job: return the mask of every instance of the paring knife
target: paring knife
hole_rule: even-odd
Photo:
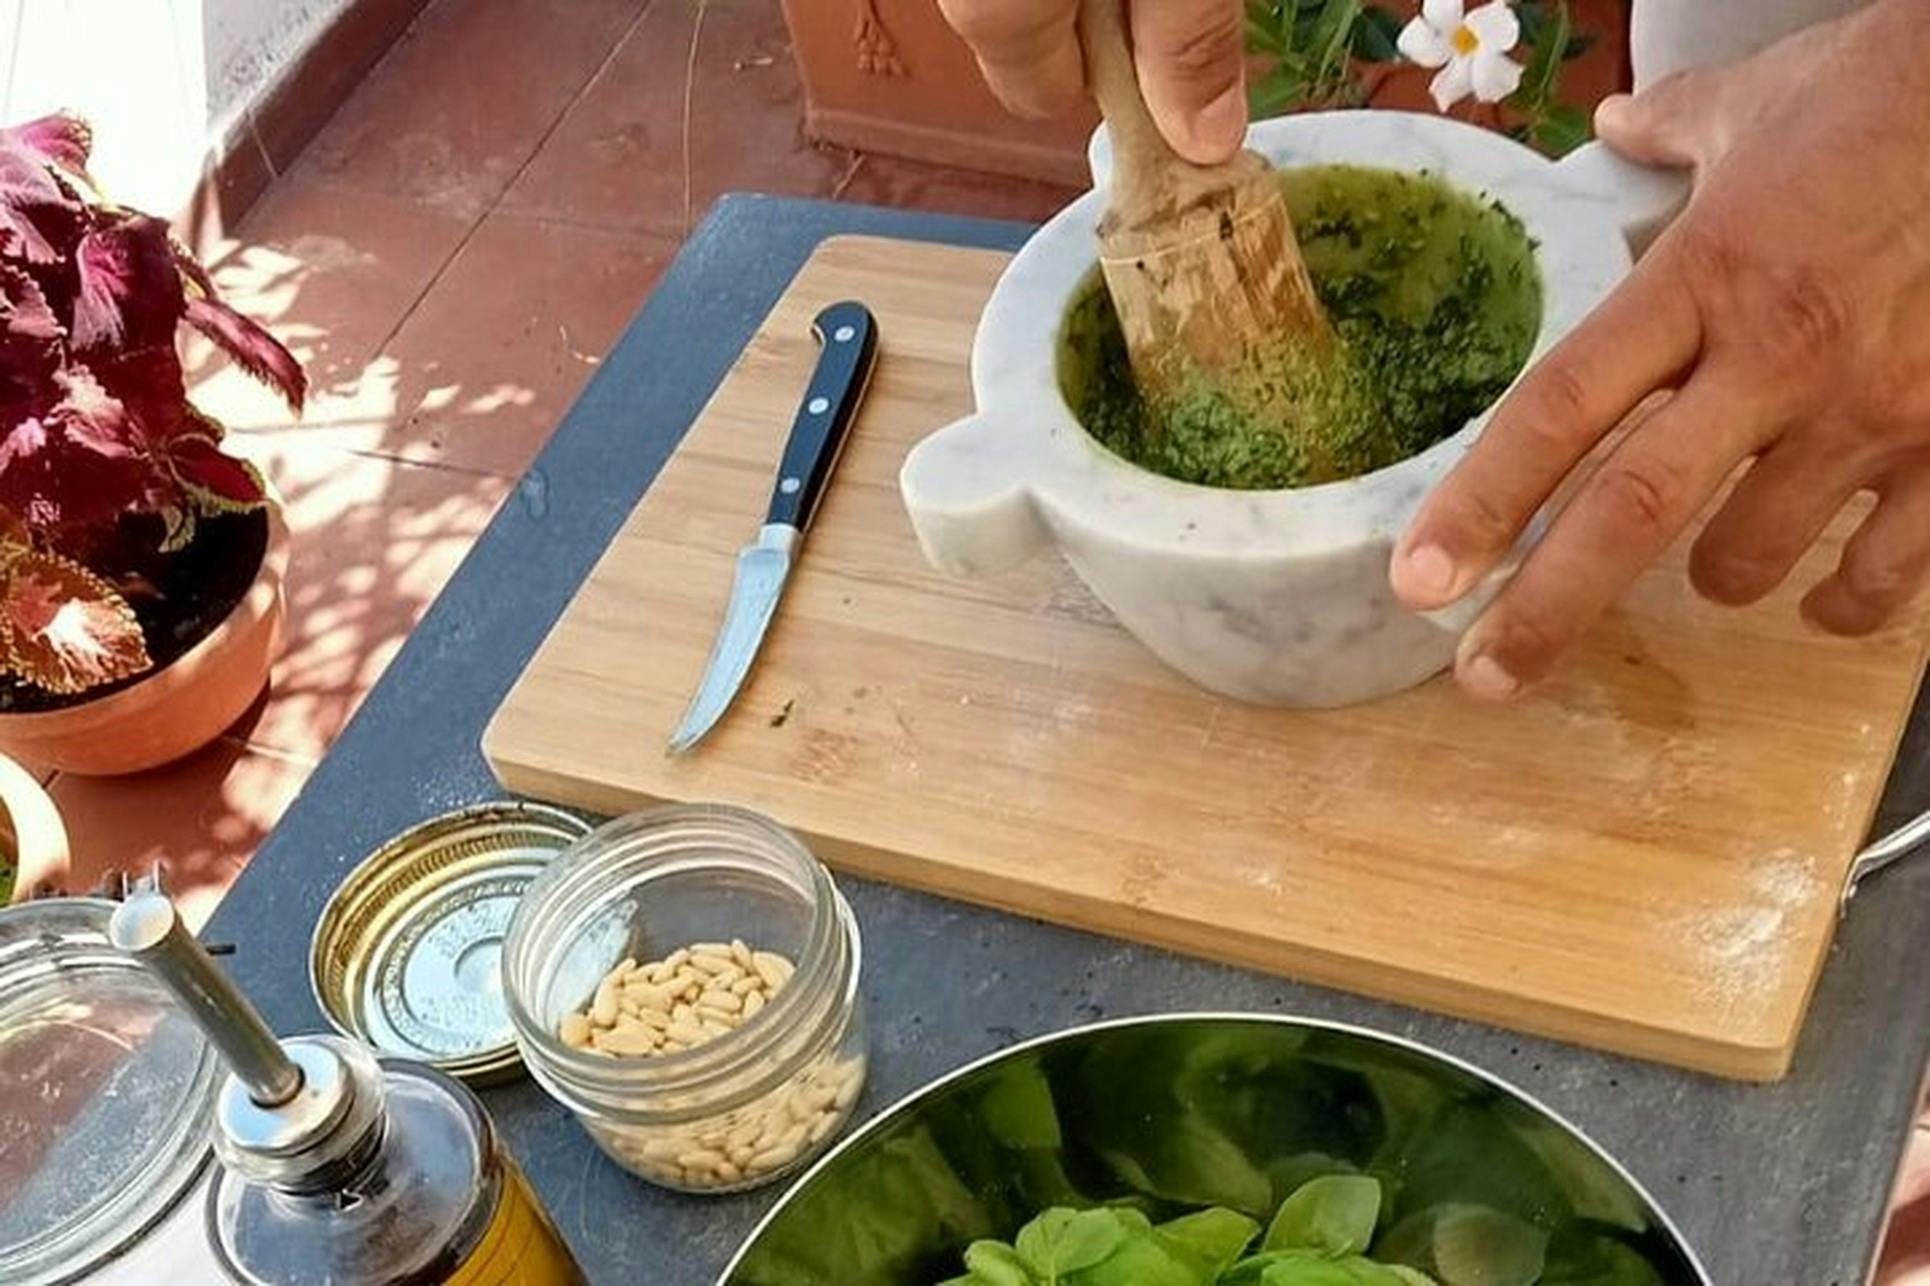
[[[812,520],[840,456],[875,365],[877,340],[876,321],[866,306],[851,300],[826,306],[813,321],[813,332],[822,350],[784,450],[766,519],[756,541],[740,551],[729,601],[701,681],[667,750],[673,755],[687,751],[708,733],[731,705],[759,649],[784,588],[799,545]]]

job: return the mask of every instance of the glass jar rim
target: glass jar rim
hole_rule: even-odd
[[[530,1072],[579,1112],[600,1116],[668,1120],[706,1115],[729,1105],[709,1098],[684,1110],[654,1111],[637,1105],[640,1095],[696,1095],[710,1086],[787,1078],[807,1062],[823,1040],[797,1041],[796,1022],[812,1020],[812,999],[833,988],[836,1000],[814,1019],[834,1040],[853,1004],[860,972],[861,946],[856,920],[825,866],[793,832],[762,814],[730,804],[677,804],[650,809],[611,819],[565,849],[527,889],[505,936],[502,965],[506,1003]],[[718,837],[763,847],[764,878],[782,880],[806,894],[812,915],[793,975],[752,1022],[688,1050],[647,1058],[615,1058],[570,1047],[533,1009],[532,998],[541,994],[565,936],[608,904],[611,889],[636,890],[655,878],[689,871],[688,850],[709,836],[713,850]],[[769,1061],[772,1048],[789,1041],[795,1046],[782,1060]],[[733,1097],[751,1098],[763,1091],[749,1084]],[[792,869],[771,871],[773,856]],[[760,1069],[755,1079],[742,1076],[750,1068]]]

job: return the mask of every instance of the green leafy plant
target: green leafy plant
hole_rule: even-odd
[[[1543,1281],[1549,1238],[1544,1229],[1503,1211],[1461,1202],[1416,1214],[1376,1243],[1382,1209],[1382,1184],[1370,1175],[1344,1174],[1317,1177],[1296,1189],[1280,1204],[1257,1251],[1248,1253],[1260,1226],[1252,1218],[1231,1209],[1211,1208],[1155,1224],[1141,1210],[1124,1205],[1048,1209],[1023,1226],[1011,1243],[981,1238],[964,1253],[966,1272],[941,1286],[1534,1286]]]
[[[222,450],[222,426],[188,402],[176,341],[182,326],[195,328],[299,411],[307,385],[299,364],[274,337],[221,301],[209,276],[160,220],[103,199],[86,172],[92,133],[78,118],[59,114],[0,131],[0,681],[59,695],[76,695],[150,670],[150,637],[129,598],[152,588],[150,578],[128,570],[189,551],[217,517],[260,510],[268,501],[265,483],[252,466]]]
[[[1586,142],[1592,134],[1589,117],[1581,108],[1560,102],[1557,96],[1564,63],[1584,55],[1595,43],[1594,35],[1575,30],[1567,0],[1523,0],[1514,7],[1522,29],[1522,46],[1532,51],[1520,88],[1506,102],[1517,119],[1509,132],[1548,154],[1559,157]]]
[[[1249,93],[1251,113],[1257,118],[1295,110],[1358,106],[1366,101],[1368,88],[1359,65],[1388,65],[1400,59],[1396,44],[1403,20],[1386,6],[1357,0],[1247,0],[1245,27],[1248,52],[1266,61],[1264,70],[1252,80]]]
[[[1304,110],[1356,107],[1366,104],[1388,76],[1404,62],[1398,42],[1408,19],[1387,5],[1360,0],[1246,0],[1246,47],[1258,65],[1249,88],[1250,110],[1255,119]],[[1563,155],[1591,137],[1588,114],[1559,98],[1563,67],[1594,47],[1596,36],[1576,29],[1567,0],[1517,0],[1511,5],[1522,33],[1517,49],[1527,55],[1519,88],[1498,105],[1500,129],[1552,156]]]

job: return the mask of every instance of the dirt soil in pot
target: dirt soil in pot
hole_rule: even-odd
[[[0,678],[0,714],[41,712],[81,705],[143,682],[192,649],[226,619],[253,584],[268,545],[268,513],[259,511],[201,518],[194,541],[187,548],[167,555],[158,551],[163,538],[160,518],[148,514],[123,518],[115,549],[89,561],[92,568],[123,589],[141,625],[153,666],[142,674],[78,694],[56,695],[11,678]]]
[[[1145,469],[1185,482],[1232,489],[1283,489],[1357,476],[1397,463],[1450,436],[1490,406],[1512,382],[1530,355],[1541,320],[1542,286],[1532,239],[1505,206],[1460,192],[1434,176],[1352,166],[1322,166],[1289,171],[1282,176],[1304,257],[1343,348],[1343,361],[1288,365],[1276,377],[1279,422],[1258,424],[1206,388],[1155,417],[1138,395],[1113,304],[1097,271],[1066,316],[1059,353],[1060,385],[1080,421],[1103,447]],[[1315,456],[1337,468],[1321,472]]]

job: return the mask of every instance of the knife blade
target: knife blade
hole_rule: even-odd
[[[667,749],[679,755],[694,747],[727,712],[750,670],[781,599],[794,560],[841,455],[876,363],[877,327],[871,311],[857,301],[842,301],[822,309],[811,325],[822,352],[795,416],[779,465],[766,518],[756,540],[739,552],[730,596],[702,677]]]

